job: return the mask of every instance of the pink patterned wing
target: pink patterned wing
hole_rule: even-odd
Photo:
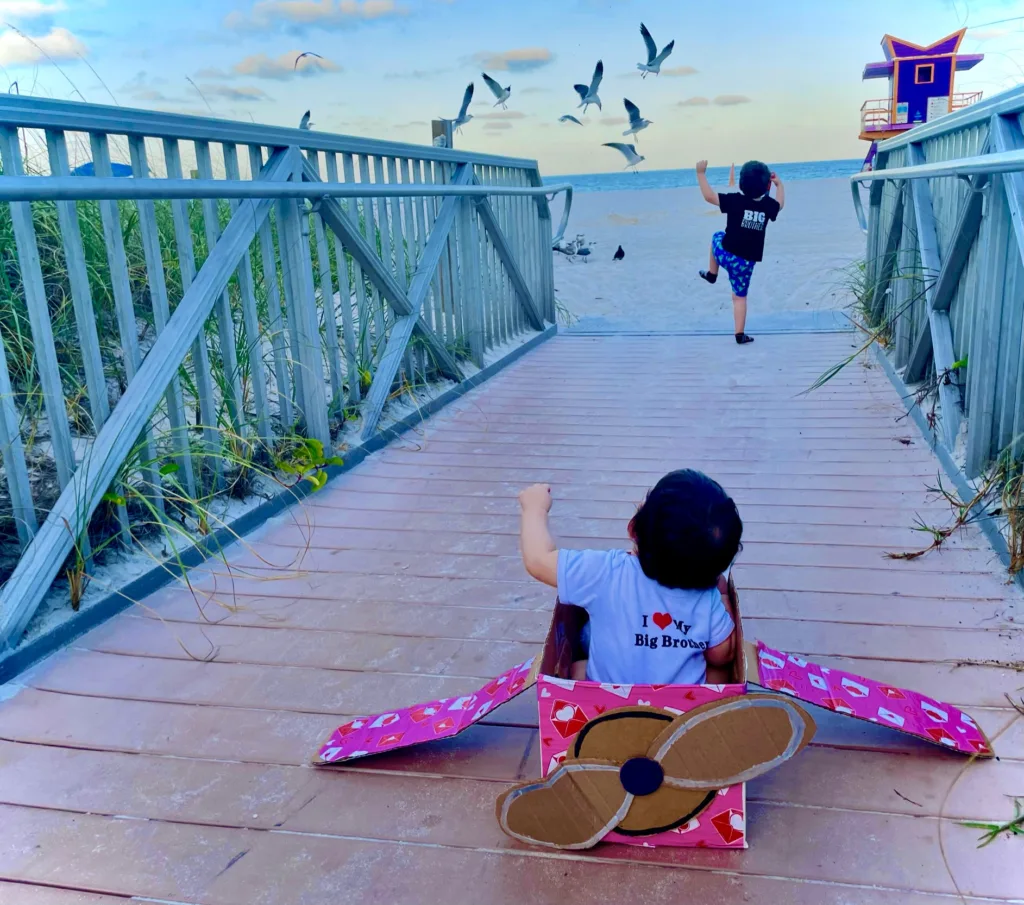
[[[541,675],[537,683],[542,771],[545,777],[561,764],[574,743],[576,735],[588,721],[608,711],[627,706],[651,706],[677,713],[682,713],[714,700],[746,693],[745,685],[660,686],[642,685],[614,685],[583,681],[564,680]],[[745,789],[740,785],[720,791],[710,806],[695,818],[672,830],[649,836],[637,837],[610,833],[604,841],[651,847],[665,846],[682,847],[746,848],[745,821]]]
[[[899,688],[870,679],[811,663],[800,657],[769,648],[761,642],[757,642],[758,672],[763,686],[845,715],[887,726],[948,749],[975,756],[990,757],[992,753],[988,740],[972,718],[952,705],[940,702],[912,690]]]
[[[528,661],[492,680],[484,687],[469,695],[424,703],[390,712],[352,719],[338,727],[320,748],[313,762],[320,765],[336,764],[376,754],[380,754],[437,739],[454,736],[478,721],[494,709],[526,689],[533,661]]]

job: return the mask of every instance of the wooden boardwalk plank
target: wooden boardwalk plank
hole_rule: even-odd
[[[769,336],[742,350],[718,337],[569,337],[550,342],[430,420],[421,433],[394,444],[229,551],[228,560],[194,570],[191,590],[166,588],[28,672],[0,708],[0,819],[14,844],[0,853],[0,900],[32,905],[107,905],[131,896],[201,905],[445,901],[449,903],[563,902],[588,898],[677,902],[681,891],[708,901],[928,905],[963,893],[963,902],[1020,899],[1022,871],[1007,842],[976,850],[976,835],[957,820],[1006,817],[1024,779],[1024,724],[1004,695],[1022,695],[1020,599],[982,536],[972,527],[939,554],[904,563],[883,555],[923,545],[913,517],[944,525],[949,508],[929,496],[938,468],[881,371],[854,364],[817,394],[799,395],[827,367],[849,353],[850,336]],[[1000,762],[971,764],[874,725],[821,713],[815,743],[797,759],[749,785],[751,850],[731,852],[606,847],[556,858],[523,849],[500,834],[491,809],[501,784],[539,773],[535,702],[525,694],[458,738],[330,773],[306,766],[317,742],[343,717],[463,692],[539,649],[552,594],[525,576],[517,555],[517,492],[526,481],[549,480],[555,485],[554,529],[567,545],[614,548],[644,491],[665,471],[682,465],[704,468],[734,493],[746,526],[746,547],[736,569],[747,635],[835,667],[917,689],[966,707],[993,736]]]

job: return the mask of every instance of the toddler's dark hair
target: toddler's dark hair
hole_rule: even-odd
[[[727,569],[741,547],[742,523],[735,504],[718,483],[699,471],[686,469],[673,472],[663,477],[649,493],[629,524],[629,533],[635,543],[640,565],[646,576],[668,588],[687,589],[707,589],[715,586],[718,578]]]
[[[771,181],[771,171],[765,163],[753,159],[742,166],[739,178],[739,186],[742,193],[747,196],[757,198],[767,194]]]

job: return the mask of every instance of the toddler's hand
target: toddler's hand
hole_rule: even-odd
[[[699,160],[696,165],[696,172],[699,174],[705,174],[708,166],[708,160]]]
[[[519,495],[519,500],[521,507],[524,511],[540,509],[546,512],[550,511],[552,504],[552,498],[550,485],[545,484],[535,484],[521,491]]]
[[[778,186],[781,184],[781,180],[774,171],[771,174],[770,180],[773,185]]]

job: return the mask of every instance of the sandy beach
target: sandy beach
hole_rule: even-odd
[[[676,189],[578,193],[575,197],[567,237],[583,233],[593,250],[587,263],[555,255],[555,283],[557,299],[577,319],[575,328],[587,330],[732,330],[731,294],[724,274],[713,287],[698,278],[698,269],[706,268],[712,232],[724,228],[725,217],[703,200],[697,187]],[[847,179],[820,179],[787,182],[785,210],[768,229],[764,260],[755,270],[749,297],[748,331],[805,327],[836,322],[831,312],[843,309],[851,300],[843,285],[845,268],[864,254],[864,239],[854,213]],[[625,260],[615,263],[611,257],[620,243],[625,251]]]

